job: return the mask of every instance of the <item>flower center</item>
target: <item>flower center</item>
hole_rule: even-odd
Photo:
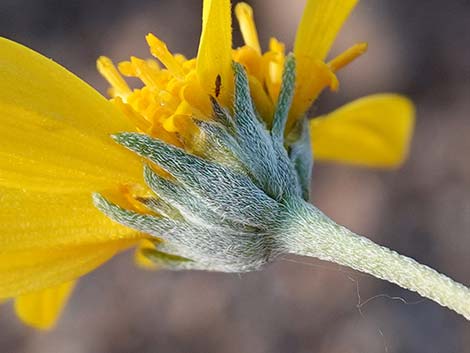
[[[117,69],[108,57],[99,57],[97,65],[98,69],[111,85],[109,92],[113,101],[133,122],[138,129],[147,134],[198,155],[198,128],[194,120],[211,120],[213,112],[209,96],[218,97],[221,89],[225,84],[219,75],[211,86],[214,92],[208,92],[199,81],[196,70],[197,58],[187,60],[182,54],[171,54],[165,43],[150,33],[146,38],[151,53],[157,60],[144,60],[132,56],[129,61],[120,62]],[[244,3],[238,3],[234,10],[245,42],[244,46],[233,50],[232,57],[234,61],[242,64],[246,69],[251,95],[257,112],[270,130],[281,87],[285,57],[285,45],[274,38],[270,39],[268,50],[263,53],[258,38],[251,7]],[[298,62],[298,80],[295,86],[295,92],[286,128],[287,133],[294,129],[303,118],[309,107],[323,89],[328,86],[333,90],[338,89],[338,81],[334,73],[365,52],[367,44],[361,43],[355,45],[328,63],[306,57],[296,58]],[[143,88],[131,89],[122,76],[139,78],[143,84]],[[308,71],[308,78],[302,77]]]
[[[146,37],[151,52],[164,66],[163,68],[156,60],[144,60],[132,56],[129,61],[120,62],[117,69],[107,57],[101,57],[98,61],[98,69],[111,85],[110,93],[115,103],[135,124],[139,130],[149,135],[160,139],[179,147],[191,150],[191,140],[197,130],[192,118],[207,120],[211,113],[209,97],[203,93],[196,76],[196,59],[188,60],[182,55],[170,53],[165,44],[154,35],[150,34]],[[120,74],[129,77],[136,77],[142,81],[144,87],[131,90]]]
[[[154,60],[144,60],[132,56],[129,61],[119,62],[117,69],[108,57],[100,57],[97,64],[99,72],[104,76],[111,86],[109,92],[114,103],[131,119],[138,129],[147,134],[188,150],[193,150],[193,139],[198,129],[192,119],[205,120],[211,119],[212,111],[209,96],[199,83],[196,73],[196,59],[187,59],[181,54],[173,55],[162,41],[150,33],[146,38],[151,52],[163,66]],[[233,51],[233,59],[245,66],[249,79],[251,93],[258,112],[269,127],[272,121],[274,110],[279,93],[285,57],[284,45],[273,38],[270,42],[269,50],[263,54],[248,44]],[[122,76],[139,78],[143,84],[143,88],[131,89]],[[215,90],[209,94],[217,98],[219,86],[225,83],[215,81]]]

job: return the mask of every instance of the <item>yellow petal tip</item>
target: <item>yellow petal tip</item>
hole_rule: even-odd
[[[371,167],[388,168],[397,168],[405,161],[408,155],[415,122],[415,107],[411,100],[403,96],[395,94],[377,94],[359,99],[344,106],[329,114],[312,120],[311,125],[311,135],[315,159],[340,162]]]
[[[71,282],[67,282],[55,287],[17,297],[15,301],[15,311],[19,318],[26,324],[35,328],[43,330],[49,330],[53,328],[59,316],[72,292],[76,282],[72,280]]]

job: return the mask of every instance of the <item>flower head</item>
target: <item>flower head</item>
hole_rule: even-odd
[[[91,271],[122,250],[144,243],[141,254],[168,268],[194,268],[225,271],[245,271],[257,269],[280,251],[274,236],[292,198],[308,198],[313,149],[316,160],[333,160],[371,166],[392,167],[401,163],[406,155],[413,125],[413,106],[405,97],[386,94],[362,98],[325,116],[308,120],[307,110],[325,87],[338,88],[337,71],[365,52],[366,44],[357,44],[330,61],[324,62],[336,35],[356,1],[308,0],[297,34],[293,54],[286,55],[284,45],[272,38],[267,52],[261,50],[251,8],[242,2],[234,9],[245,41],[244,47],[232,49],[230,0],[204,0],[203,28],[197,57],[189,60],[179,54],[173,55],[161,40],[151,34],[146,37],[151,53],[158,61],[134,58],[115,66],[108,57],[98,59],[98,69],[111,85],[111,103],[63,68],[29,49],[5,39],[0,39],[0,125],[3,133],[0,153],[0,298],[14,298],[18,315],[28,324],[44,328],[51,327],[78,278]],[[144,83],[141,88],[131,90],[122,76],[138,77]]]

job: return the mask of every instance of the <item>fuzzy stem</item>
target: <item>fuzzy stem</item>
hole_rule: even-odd
[[[385,247],[381,246],[362,236],[357,235],[346,228],[335,223],[316,208],[305,202],[299,200],[294,207],[290,207],[290,220],[286,221],[287,227],[284,231],[283,242],[287,252],[299,255],[314,257],[346,266],[388,281],[419,294],[455,311],[470,321],[470,289],[429,267]]]

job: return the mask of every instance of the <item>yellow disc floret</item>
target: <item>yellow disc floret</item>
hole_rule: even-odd
[[[209,97],[203,93],[196,75],[196,59],[188,60],[183,56],[178,54],[174,55],[169,51],[164,43],[150,33],[146,38],[151,52],[165,67],[161,67],[156,60],[145,60],[133,57],[128,61],[120,62],[117,69],[107,57],[101,57],[98,61],[98,70],[108,81],[112,87],[109,92],[117,105],[135,124],[141,131],[175,145],[189,148],[191,138],[197,128],[192,119],[208,119],[210,115],[210,104]],[[125,82],[121,75],[129,77],[136,77],[142,81],[144,87],[131,90],[126,88]]]
[[[111,85],[109,92],[115,103],[141,131],[177,146],[192,150],[197,129],[193,119],[206,120],[211,118],[210,94],[217,98],[221,86],[230,86],[218,76],[212,84],[200,83],[197,71],[197,58],[188,60],[183,55],[171,53],[164,42],[150,33],[146,38],[152,54],[158,61],[140,59],[132,56],[129,61],[120,62],[117,69],[109,58],[101,57],[98,61],[98,69]],[[238,3],[234,10],[240,26],[245,45],[232,51],[232,59],[242,64],[247,71],[252,97],[258,112],[269,128],[271,124],[281,85],[285,56],[285,45],[274,38],[270,39],[268,50],[263,53],[260,45],[251,7],[245,3]],[[333,91],[339,87],[335,72],[348,64],[365,51],[367,46],[362,43],[352,47],[327,64],[320,60],[308,63],[312,77],[298,79],[293,104],[288,123],[288,130],[292,129],[303,116],[318,94],[328,85]],[[143,84],[142,88],[131,89],[121,75],[139,78]],[[299,59],[299,70],[302,70],[305,60]],[[204,87],[214,87],[209,93]]]

